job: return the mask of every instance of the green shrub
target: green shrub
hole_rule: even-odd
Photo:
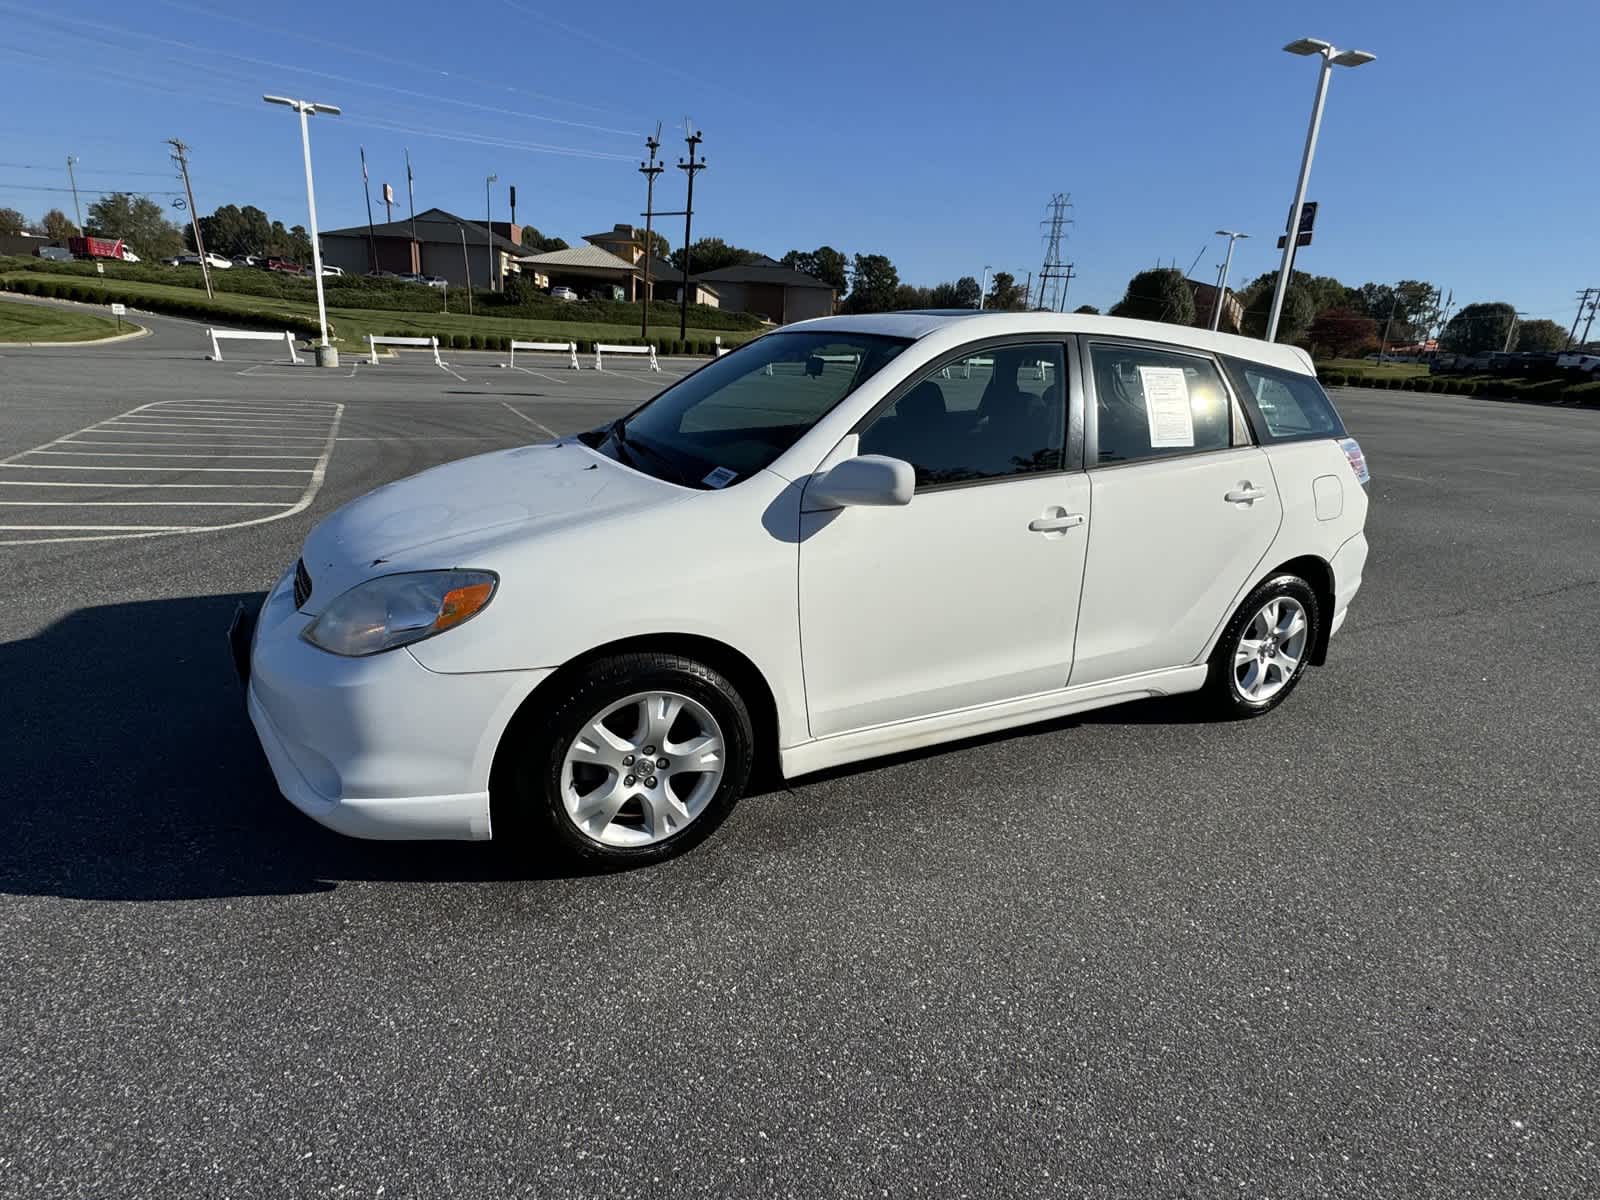
[[[1345,372],[1337,371],[1329,371],[1320,373],[1320,379],[1324,386],[1333,387],[1345,386],[1346,378]],[[709,354],[710,350],[702,350],[701,353]]]
[[[469,348],[475,350],[479,350],[483,349],[484,342],[482,334],[472,333],[469,339]]]
[[[1600,381],[1596,381],[1573,385],[1568,384],[1563,393],[1563,399],[1570,402],[1574,402],[1589,406],[1600,406]]]

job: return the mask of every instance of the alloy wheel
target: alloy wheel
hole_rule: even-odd
[[[1277,596],[1267,601],[1244,628],[1234,653],[1232,678],[1234,687],[1239,696],[1252,703],[1261,703],[1271,699],[1291,681],[1303,660],[1308,646],[1309,622],[1304,606],[1292,596]]]
[[[626,696],[593,715],[570,741],[561,768],[561,798],[568,817],[582,835],[605,846],[636,847],[652,845],[680,832],[703,813],[721,783],[725,767],[724,736],[717,721],[703,704],[679,692],[651,691]]]

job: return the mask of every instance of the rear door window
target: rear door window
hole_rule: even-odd
[[[1127,344],[1095,342],[1088,348],[1095,386],[1095,462],[1106,465],[1230,448],[1235,443],[1231,401],[1215,362],[1208,357]]]
[[[1234,359],[1228,362],[1239,384],[1246,407],[1260,440],[1266,442],[1345,436],[1345,429],[1329,398],[1315,378]]]

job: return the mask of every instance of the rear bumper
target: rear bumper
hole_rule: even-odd
[[[490,837],[489,773],[502,735],[521,702],[549,672],[542,669],[450,675],[426,670],[405,648],[363,658],[345,658],[317,649],[299,636],[310,619],[295,611],[287,576],[268,597],[259,614],[249,660],[247,708],[281,792],[302,812],[337,832],[365,838],[478,840]]]
[[[1364,569],[1368,554],[1368,544],[1363,531],[1359,532],[1345,542],[1336,553],[1331,563],[1335,591],[1334,610],[1330,627],[1330,637],[1338,632],[1348,615],[1349,604],[1362,586]]]

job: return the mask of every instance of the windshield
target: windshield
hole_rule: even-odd
[[[723,488],[764,469],[846,396],[866,381],[909,344],[908,340],[840,331],[812,332],[772,333],[720,358],[665,391],[624,420],[614,424],[601,443],[610,453],[640,470],[692,487]]]

